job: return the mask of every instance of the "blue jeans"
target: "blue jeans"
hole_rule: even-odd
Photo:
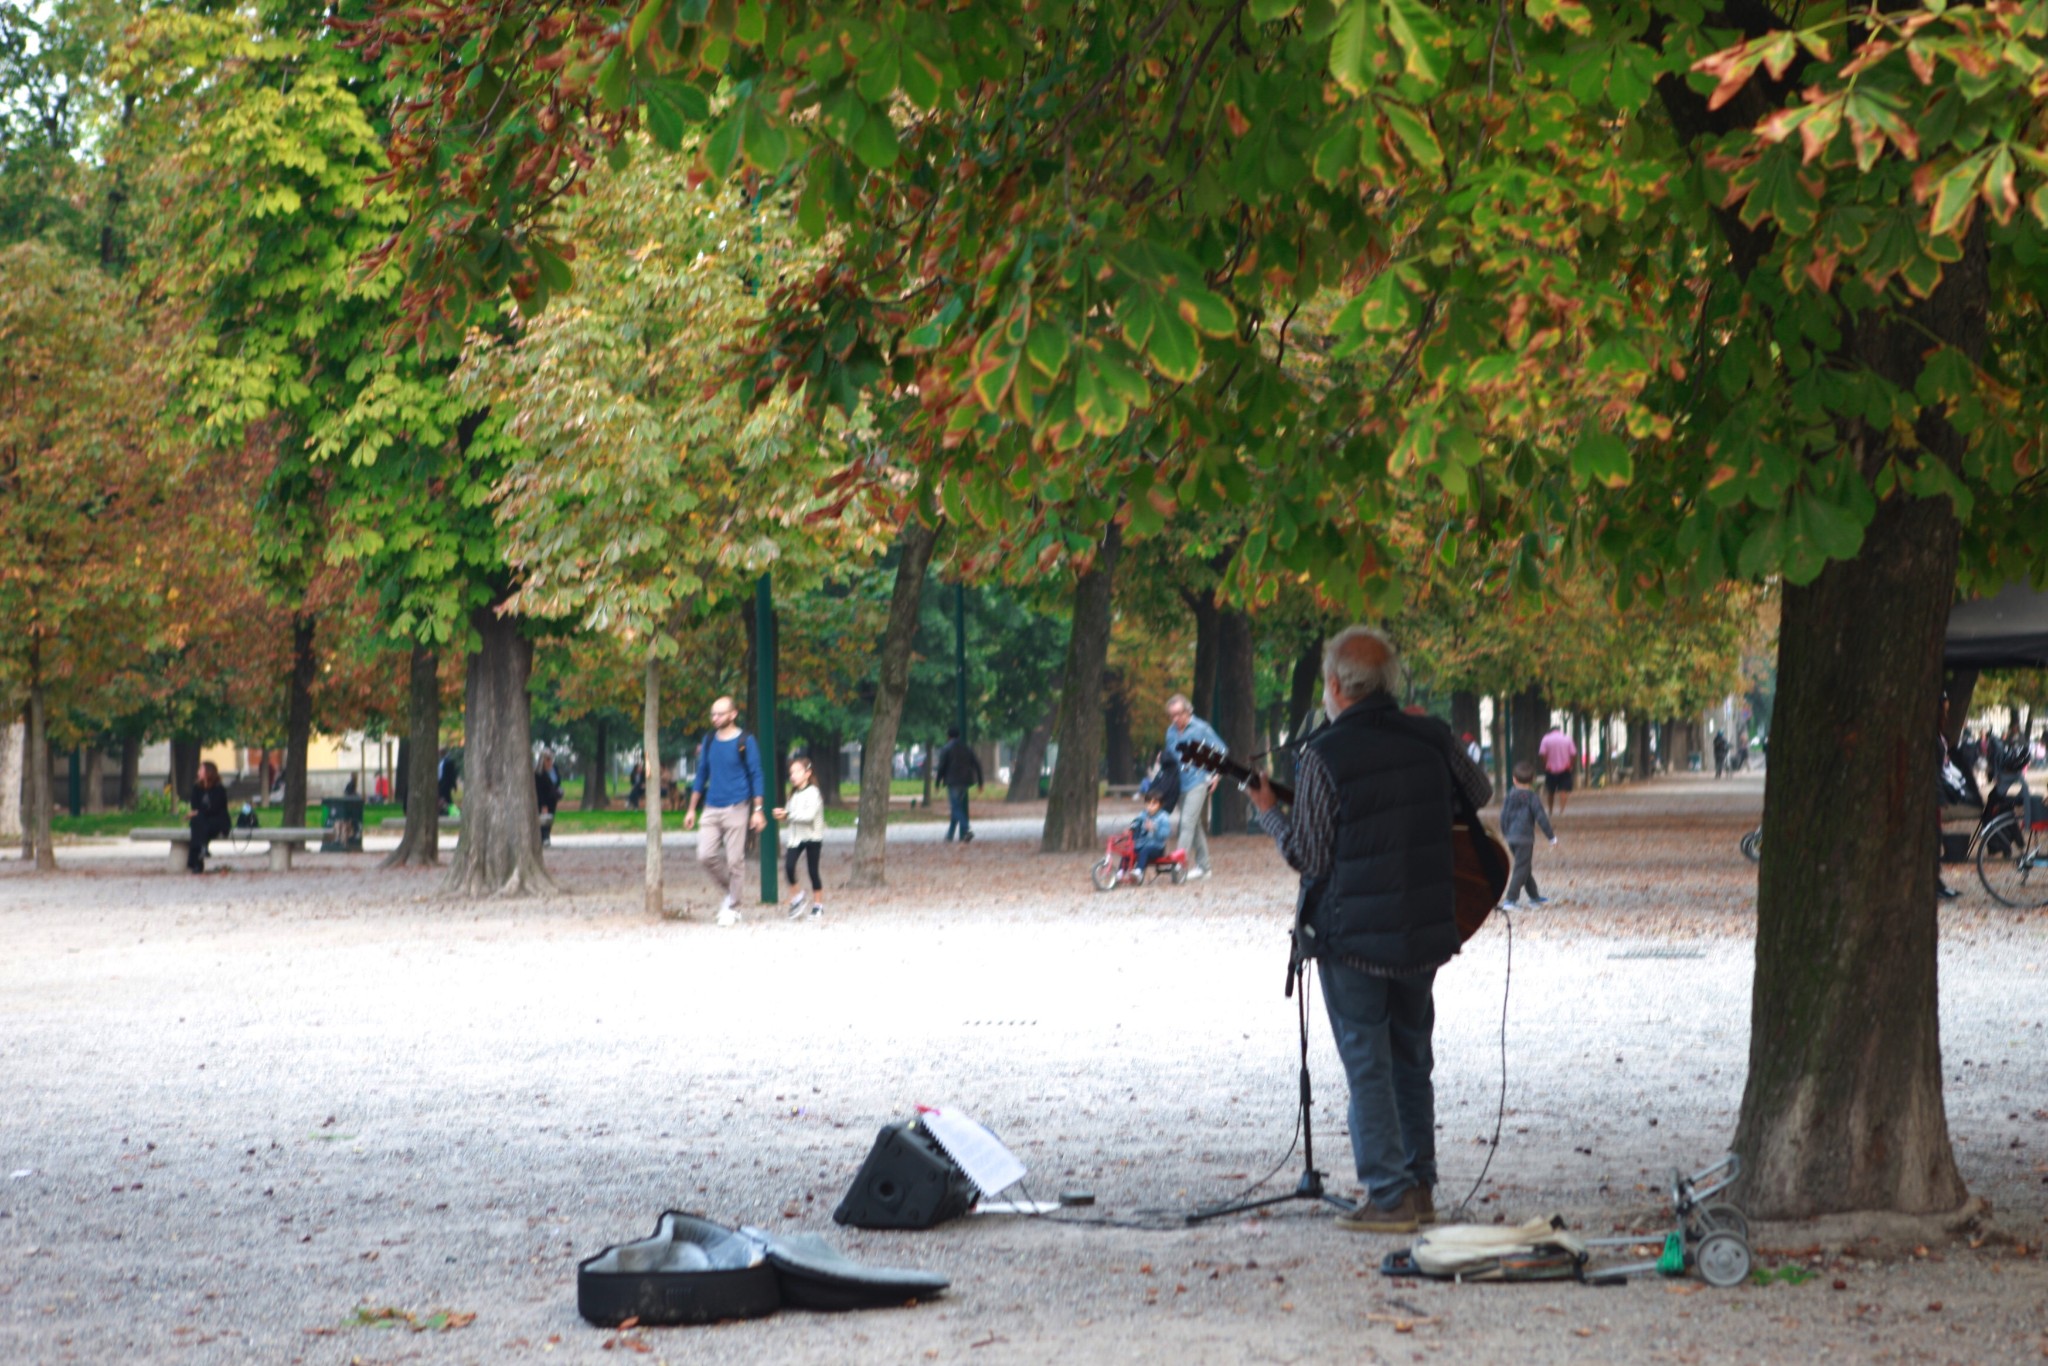
[[[1155,861],[1165,856],[1167,849],[1164,841],[1158,842],[1139,842],[1134,845],[1134,852],[1137,870],[1142,874]]]
[[[950,813],[949,823],[945,837],[949,842],[955,838],[956,832],[963,837],[971,833],[969,825],[968,788],[949,786],[947,790]]]
[[[1319,976],[1337,1050],[1345,1068],[1350,1091],[1349,1128],[1357,1176],[1377,1205],[1392,1206],[1410,1187],[1433,1188],[1437,1178],[1434,1142],[1433,1053],[1433,971],[1406,978],[1380,978],[1326,959],[1319,961]]]

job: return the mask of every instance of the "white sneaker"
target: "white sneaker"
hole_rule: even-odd
[[[801,917],[808,898],[808,892],[800,890],[789,900],[786,918],[793,920]]]
[[[1197,867],[1187,869],[1186,878],[1190,880],[1206,877],[1210,875],[1210,870]]]
[[[1522,908],[1520,903],[1512,899],[1508,899],[1499,903],[1500,909],[1512,912],[1519,912]]]
[[[716,924],[721,927],[729,927],[738,925],[743,922],[741,914],[729,900],[719,911],[716,918]]]

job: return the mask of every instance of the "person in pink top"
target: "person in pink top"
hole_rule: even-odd
[[[1556,726],[1539,742],[1539,754],[1545,769],[1545,789],[1546,803],[1552,815],[1563,815],[1573,788],[1578,749],[1562,726]]]

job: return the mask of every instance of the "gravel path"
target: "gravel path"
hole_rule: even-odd
[[[654,923],[637,914],[638,853],[629,838],[565,837],[549,860],[574,895],[544,904],[440,903],[433,873],[378,873],[371,855],[309,858],[301,869],[192,879],[159,871],[160,851],[75,846],[54,879],[0,863],[0,1362],[266,1363],[611,1361],[778,1362],[1800,1361],[1834,1353],[1858,1360],[2015,1361],[2048,1358],[2048,999],[2048,916],[2001,911],[1974,885],[1942,915],[1948,1119],[1970,1189],[1993,1205],[2000,1236],[1978,1247],[1934,1240],[1921,1255],[1843,1257],[1797,1226],[1759,1230],[1767,1262],[1807,1268],[1806,1281],[1717,1292],[1693,1282],[1458,1287],[1381,1278],[1378,1258],[1409,1240],[1346,1235],[1305,1202],[1185,1230],[1160,1215],[1231,1195],[1279,1164],[1271,1192],[1294,1184],[1295,1006],[1281,996],[1290,887],[1269,844],[1249,837],[1218,840],[1214,880],[1096,895],[1088,855],[1038,856],[1035,820],[986,818],[967,848],[905,826],[887,892],[831,893],[825,919],[791,925],[764,906],[737,930],[718,930],[684,844],[671,848],[672,901],[695,917]],[[1669,1170],[1714,1161],[1731,1137],[1746,1056],[1754,876],[1734,845],[1760,805],[1761,778],[1675,780],[1577,798],[1536,870],[1557,905],[1516,918],[1509,1006],[1505,1134],[1474,1218],[1561,1212],[1593,1233],[1655,1226]],[[644,1236],[664,1207],[825,1236],[860,1258],[947,1272],[951,1292],[914,1309],[612,1334],[575,1316],[574,1263],[606,1244]],[[1092,1189],[1091,1216],[1157,1228],[980,1216],[919,1234],[858,1233],[829,1220],[877,1129],[922,1102],[955,1104],[1001,1133],[1031,1168],[1034,1193]],[[1499,1102],[1505,927],[1494,923],[1438,979],[1442,1202],[1456,1202],[1479,1174]],[[1316,1155],[1337,1189],[1351,1190],[1342,1081],[1315,1001]],[[451,1332],[354,1325],[361,1310],[476,1315]],[[831,832],[827,889],[844,882],[852,832]]]

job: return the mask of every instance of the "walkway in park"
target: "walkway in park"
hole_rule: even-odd
[[[971,1218],[925,1233],[861,1234],[829,1219],[879,1127],[922,1102],[955,1104],[1000,1132],[1030,1167],[1034,1192],[1092,1189],[1095,1218],[1140,1222],[1231,1194],[1277,1166],[1273,1191],[1293,1185],[1294,1012],[1281,994],[1290,885],[1270,847],[1250,837],[1218,840],[1216,879],[1097,895],[1086,880],[1092,855],[1038,856],[1035,824],[984,820],[972,847],[898,841],[887,892],[842,893],[851,832],[832,832],[825,920],[791,925],[764,907],[736,930],[717,930],[683,845],[668,870],[690,919],[650,922],[638,913],[639,854],[629,840],[565,840],[549,860],[572,894],[553,903],[444,904],[431,873],[378,873],[373,856],[315,857],[293,872],[174,877],[122,847],[66,848],[54,879],[0,866],[0,1361],[54,1362],[1135,1362],[2039,1360],[2048,1349],[2048,917],[2000,910],[1972,882],[1943,915],[1943,1018],[1950,1126],[1970,1189],[1993,1204],[1997,1237],[1843,1255],[1804,1227],[1765,1227],[1758,1242],[1797,1282],[1716,1292],[1694,1282],[1457,1287],[1382,1279],[1378,1259],[1405,1240],[1347,1236],[1307,1204],[1192,1229]],[[1744,1072],[1754,876],[1735,846],[1759,805],[1762,779],[1682,779],[1577,798],[1537,871],[1558,904],[1517,918],[1513,944],[1504,1140],[1475,1208],[1482,1219],[1560,1212],[1592,1231],[1655,1227],[1664,1175],[1716,1159],[1730,1139]],[[607,1243],[643,1236],[666,1207],[825,1236],[857,1257],[948,1272],[952,1292],[914,1309],[627,1334],[620,1344],[575,1316],[575,1263]],[[1499,1103],[1506,932],[1495,923],[1439,979],[1440,1201],[1453,1205],[1478,1176]],[[1317,1158],[1349,1188],[1342,1085],[1316,1006]],[[445,1334],[355,1325],[383,1310],[476,1316]]]

